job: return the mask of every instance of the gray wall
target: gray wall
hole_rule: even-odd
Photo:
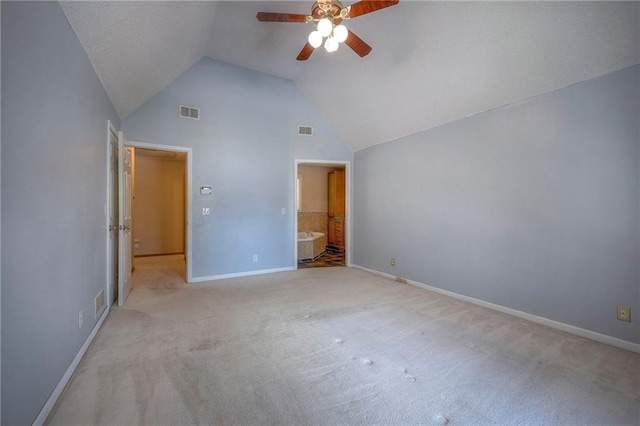
[[[1,139],[2,129],[1,124],[2,120],[0,119],[0,243],[2,239],[1,226],[2,222],[1,217],[1,198],[1,187],[2,189],[1,180]],[[2,264],[1,247],[1,242],[0,245],[0,308],[1,306],[1,290],[2,286],[1,273],[2,269],[1,262]],[[0,378],[2,369],[1,368],[2,363],[1,359],[2,347],[1,336],[0,338]],[[2,401],[1,394],[1,385],[0,388],[0,424],[2,420],[2,416],[1,401]],[[0,56],[0,83],[2,74],[1,71],[2,67],[1,54]],[[0,7],[0,21],[1,23],[2,11],[2,7]],[[0,313],[0,337],[1,335],[1,311]],[[2,38],[1,35],[1,30],[0,33],[0,47]],[[1,101],[0,103],[0,116],[1,118]]]
[[[301,207],[300,212],[321,212],[326,213],[328,210],[328,174],[332,171],[336,170],[336,167],[327,167],[315,165],[303,164],[299,164],[298,169],[298,175],[301,179],[301,194],[300,201]]]
[[[104,209],[106,198],[106,152],[107,120],[111,119],[118,126],[118,119],[84,51],[75,36],[57,2],[17,3],[3,1],[1,26],[2,80],[2,163],[1,167],[2,285],[2,424],[31,424],[96,323],[94,315],[94,298],[106,285],[106,235]],[[78,330],[78,313],[84,310],[84,326]]]
[[[627,324],[616,320],[616,304],[630,305],[636,319],[640,311],[640,218],[640,140],[639,135],[640,69],[639,65],[513,105],[484,113],[355,153],[354,189],[354,260],[356,264],[636,343],[640,342],[640,320]],[[390,267],[390,257],[397,258],[397,267]]]
[[[205,58],[129,116],[123,120],[122,127],[129,140],[143,142],[191,147],[193,151],[193,181],[191,191],[193,199],[193,224],[192,269],[194,278],[286,267],[293,267],[293,221],[296,210],[293,204],[294,180],[294,158],[337,160],[353,160],[353,154],[327,126],[316,109],[301,95],[291,81]],[[180,104],[201,108],[201,118],[197,121],[177,117]],[[314,137],[297,136],[297,125],[310,125],[314,127]],[[203,196],[199,194],[199,186],[213,186],[213,196]],[[211,207],[211,216],[201,216],[202,207]],[[260,261],[252,262],[252,255],[257,254]],[[281,215],[282,207],[286,208],[286,215]]]

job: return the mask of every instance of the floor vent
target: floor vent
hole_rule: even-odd
[[[183,118],[187,118],[192,119],[199,120],[199,108],[192,107],[181,105],[180,104],[179,112],[179,116]]]
[[[298,126],[298,135],[308,136],[312,136],[313,132],[313,128],[310,126]]]
[[[95,318],[98,318],[104,307],[105,303],[105,296],[104,289],[103,288],[98,294],[95,299]]]

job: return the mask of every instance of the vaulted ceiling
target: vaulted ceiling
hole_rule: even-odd
[[[360,58],[344,45],[332,54],[318,48],[308,61],[300,62],[295,59],[312,28],[311,24],[265,23],[256,21],[257,11],[309,14],[313,1],[94,2],[61,2],[64,12],[82,44],[119,115],[124,118],[205,56],[292,80],[303,94],[318,107],[324,118],[353,150],[359,150],[487,110],[519,101],[639,63],[640,59],[640,2],[429,2],[401,0],[399,4],[346,22],[349,28],[374,48],[368,56]]]

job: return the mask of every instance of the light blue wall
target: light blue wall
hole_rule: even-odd
[[[0,121],[0,243],[2,239],[1,226],[2,222],[1,217],[1,187],[2,189],[1,180],[1,136],[2,132],[1,127],[1,118]],[[1,272],[2,268],[1,263],[2,259],[1,252],[1,242],[0,244],[0,308],[1,306],[1,290],[2,286],[1,282]],[[1,358],[2,348],[1,341],[1,337],[0,338],[0,378],[1,376],[1,364],[2,366]],[[1,400],[2,402],[1,393],[1,385],[0,388],[0,424],[2,419]],[[0,83],[2,74],[1,71],[2,67],[1,54],[0,56]],[[0,7],[0,21],[1,23],[2,11],[2,7]],[[0,336],[1,336],[1,313],[0,314]],[[1,35],[1,30],[0,33],[0,47],[2,38]],[[1,116],[1,101],[0,103],[0,118]],[[1,93],[1,86],[0,91]]]
[[[88,336],[96,321],[94,317],[94,298],[106,284],[106,236],[104,206],[106,199],[106,152],[107,120],[119,121],[90,63],[57,2],[3,2],[1,6],[2,102],[1,214],[2,238],[1,244],[2,264],[2,424],[31,424]],[[84,326],[78,330],[78,313],[84,310]]]
[[[0,120],[0,242],[2,241],[2,120]],[[2,307],[2,244],[0,243],[0,307]],[[2,377],[2,338],[0,337],[0,377]],[[0,386],[0,424],[2,421],[2,386]],[[0,81],[2,81],[2,55],[0,55]],[[0,336],[2,335],[2,315],[0,312]],[[0,7],[0,22],[2,22],[2,7]],[[2,46],[2,31],[0,31],[0,46]],[[2,115],[2,108],[0,105],[0,118]],[[2,92],[1,88],[0,92]]]
[[[640,69],[639,65],[513,105],[481,114],[355,153],[354,186],[354,263],[359,265],[629,341],[640,343],[640,216],[640,140],[639,135]],[[636,319],[631,323],[616,321],[616,304],[630,305]],[[397,267],[390,267],[390,257],[397,258]]]
[[[129,140],[143,142],[189,147],[193,148],[193,214],[191,221],[193,228],[193,278],[287,267],[293,267],[293,225],[294,159],[353,160],[353,154],[326,125],[315,108],[303,97],[291,81],[205,58],[129,116],[123,120],[122,127]],[[200,107],[201,117],[198,121],[178,117],[179,104]],[[310,125],[314,127],[314,137],[297,136],[297,125]],[[199,186],[213,186],[213,196],[203,196],[199,194]],[[211,216],[201,216],[202,207],[211,207]],[[259,262],[252,262],[253,253],[258,255]],[[288,213],[281,216],[283,206]]]

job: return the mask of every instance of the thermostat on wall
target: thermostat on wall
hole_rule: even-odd
[[[206,186],[201,186],[200,189],[200,194],[203,195],[211,195],[212,193],[212,187]]]

